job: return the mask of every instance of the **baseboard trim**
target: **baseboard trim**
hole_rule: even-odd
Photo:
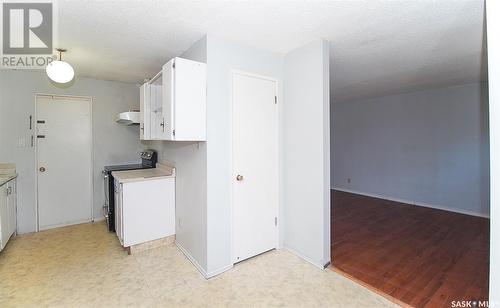
[[[436,205],[420,202],[402,199],[390,197],[388,196],[377,194],[368,193],[354,190],[337,187],[333,187],[330,189],[350,193],[371,197],[381,199],[402,203],[429,208],[440,210],[457,213],[467,215],[485,218],[491,217],[487,214],[480,213],[471,211],[456,209],[445,206]]]
[[[233,268],[235,266],[232,264],[225,266],[213,271],[207,273],[206,277],[207,279],[212,278],[225,272]]]
[[[312,260],[308,257],[305,256],[294,249],[286,246],[285,245],[284,249],[296,256],[302,259],[320,269],[323,270],[325,269],[325,265],[323,264],[317,263]]]
[[[194,257],[192,257],[190,253],[189,253],[176,239],[175,244],[177,247],[187,258],[195,267],[202,275],[203,277],[207,279],[207,274],[206,270],[202,268],[200,264],[198,263]]]
[[[71,222],[69,223],[65,223],[57,225],[53,225],[41,228],[40,227],[38,231],[35,232],[49,231],[48,230],[59,228],[67,227],[84,224],[91,223],[93,222],[93,219],[86,219],[84,220]]]

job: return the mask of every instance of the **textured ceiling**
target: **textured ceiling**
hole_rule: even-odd
[[[336,100],[345,100],[410,91],[424,88],[462,83],[479,80],[484,77],[483,36],[483,0],[478,0],[346,1],[144,1],[135,0],[109,1],[87,0],[58,0],[59,46],[70,50],[64,59],[73,64],[79,76],[136,83],[155,74],[168,59],[179,54],[207,33],[254,47],[284,53],[320,37],[327,39],[331,42],[331,67],[333,94]]]

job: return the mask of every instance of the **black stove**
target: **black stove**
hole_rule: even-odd
[[[106,220],[109,232],[115,232],[115,221],[114,186],[114,179],[112,175],[112,171],[121,171],[154,168],[156,167],[157,159],[157,155],[156,151],[152,150],[146,150],[140,153],[140,156],[142,160],[142,164],[133,164],[115,165],[105,166],[102,172],[104,177],[104,181],[105,203],[103,207],[104,211],[104,215]]]
[[[120,171],[131,170],[141,169],[148,168],[148,167],[141,164],[125,164],[123,165],[117,165],[105,166],[104,168],[104,172]]]

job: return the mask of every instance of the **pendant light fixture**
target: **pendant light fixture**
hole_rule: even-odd
[[[72,80],[74,76],[74,71],[72,67],[69,63],[62,61],[62,53],[68,51],[65,49],[60,49],[56,49],[59,53],[59,60],[55,60],[48,64],[46,68],[46,72],[49,78],[53,81],[57,83],[66,83]]]

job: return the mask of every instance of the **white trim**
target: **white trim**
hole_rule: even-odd
[[[102,217],[94,218],[91,222],[97,223],[95,222],[100,222],[105,220],[105,217],[101,216]]]
[[[339,187],[333,187],[330,189],[334,190],[361,195],[375,198],[387,200],[396,202],[403,203],[410,205],[418,206],[435,209],[473,216],[485,218],[489,218],[489,215],[472,211],[465,210],[448,207],[447,206],[435,205],[430,204],[421,202],[395,198],[383,195],[377,194],[367,193],[359,191],[341,188]]]
[[[302,254],[294,249],[289,247],[285,245],[284,249],[288,251],[294,255],[304,260],[314,266],[322,270],[325,270],[325,265],[323,264],[319,264],[307,257]],[[329,260],[328,262],[330,262]]]
[[[212,278],[225,272],[233,268],[235,266],[232,264],[228,264],[230,265],[225,266],[213,271],[207,273],[205,277],[207,279]]]
[[[280,143],[281,145],[280,124],[280,107],[281,98],[279,94],[279,83],[278,79],[266,76],[235,69],[230,69],[230,104],[229,108],[230,120],[229,137],[231,141],[231,148],[229,158],[231,168],[230,171],[230,211],[231,223],[230,221],[231,243],[231,265],[212,272],[216,272],[226,268],[230,269],[237,262],[234,257],[234,227],[233,223],[234,219],[233,202],[233,192],[234,184],[233,180],[234,172],[233,158],[234,142],[233,138],[234,118],[234,109],[233,107],[234,103],[233,96],[234,85],[233,83],[235,75],[241,75],[266,80],[271,81],[275,83],[276,108],[275,123],[276,134],[275,138],[277,169],[277,177],[276,181],[277,189],[277,201],[275,214],[277,218],[276,235],[275,233],[276,240],[275,249],[280,248],[281,215],[280,211],[281,197],[280,193],[281,173],[280,166],[281,150]]]
[[[202,275],[205,278],[207,278],[207,273],[205,269],[203,269],[203,268],[189,252],[188,252],[176,239],[175,244],[177,247],[187,258],[195,267]]]
[[[37,232],[42,231],[50,230],[51,229],[64,227],[76,225],[84,224],[93,222],[92,219],[86,219],[84,220],[80,220],[66,223],[54,225],[46,226],[37,231]]]
[[[33,145],[35,165],[35,204],[36,232],[52,228],[84,223],[85,222],[91,222],[95,221],[94,212],[94,145],[93,122],[93,96],[61,95],[57,95],[42,93],[35,93],[34,112],[31,134],[33,138]],[[49,228],[40,229],[39,218],[38,186],[38,144],[36,136],[38,132],[37,130],[38,114],[38,97],[42,98],[61,99],[71,99],[87,101],[89,102],[89,114],[90,136],[91,140],[90,145],[90,186],[90,203],[91,211],[89,220],[73,223],[61,225],[57,225]]]

